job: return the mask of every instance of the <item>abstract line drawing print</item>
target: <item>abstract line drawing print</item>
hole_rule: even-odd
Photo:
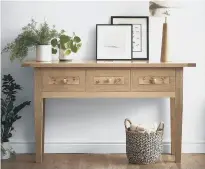
[[[134,25],[133,26],[133,35],[132,39],[133,43],[133,52],[142,52],[142,25],[140,24],[136,24]]]

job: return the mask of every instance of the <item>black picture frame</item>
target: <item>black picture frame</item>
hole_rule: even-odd
[[[134,18],[141,19],[146,19],[147,28],[146,33],[146,38],[147,36],[146,41],[147,41],[146,45],[146,49],[147,53],[146,51],[147,55],[146,58],[133,58],[132,56],[132,60],[149,60],[149,17],[147,16],[111,16],[111,24],[114,25],[116,24],[113,24],[113,20],[116,18],[124,18],[122,19],[128,18],[132,18],[130,19]],[[131,25],[133,25],[132,23]],[[132,47],[133,48],[133,44]],[[131,50],[133,51],[133,49]]]
[[[129,36],[133,36],[132,35],[133,30],[132,32],[133,27],[132,29],[132,24],[112,24],[114,25],[110,24],[96,24],[96,60],[99,61],[131,61],[132,59],[132,53],[133,55],[132,48],[132,44],[133,46],[132,41],[132,37],[131,40],[131,50],[130,48],[131,52],[131,58],[129,59],[111,59],[113,58],[109,59],[99,59],[98,56],[98,27],[101,26],[130,26],[131,28],[131,35]]]

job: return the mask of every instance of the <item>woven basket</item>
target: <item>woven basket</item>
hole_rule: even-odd
[[[127,123],[128,121],[130,125],[132,124],[130,120],[129,119],[125,119],[124,126],[125,124],[126,136],[126,152],[129,163],[138,164],[149,164],[157,162],[160,158],[163,149],[162,144],[162,143],[164,128],[164,123],[160,123],[159,127],[158,127],[156,132],[152,132],[149,134],[145,132],[146,133],[142,133],[135,131],[130,131],[130,128],[127,127]]]

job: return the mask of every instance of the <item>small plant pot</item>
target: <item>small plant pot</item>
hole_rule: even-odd
[[[11,147],[9,142],[3,142],[1,145],[1,159],[9,159],[11,156]]]
[[[62,61],[72,61],[76,54],[77,53],[70,52],[72,53],[66,54],[66,51],[62,49],[60,49],[59,56],[59,60]]]
[[[51,45],[40,45],[36,46],[36,61],[43,62],[48,62],[52,61],[52,60]]]

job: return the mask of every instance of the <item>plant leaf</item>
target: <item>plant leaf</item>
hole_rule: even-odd
[[[17,120],[21,118],[23,116],[17,116],[16,119]]]
[[[52,54],[56,54],[57,53],[57,49],[52,48]]]
[[[12,133],[9,133],[8,136],[8,138],[12,137]]]
[[[5,101],[3,101],[5,100],[1,98],[1,120],[3,120],[3,117],[6,115],[7,111],[6,112],[7,108],[7,105]]]
[[[64,45],[66,49],[70,48],[70,43],[68,42],[64,44]]]
[[[68,42],[71,38],[69,36],[65,35],[61,35],[60,38],[60,43],[63,43],[64,44]]]
[[[76,47],[78,48],[79,51],[80,47],[81,49],[82,43],[78,43],[77,45],[76,43]]]
[[[75,36],[73,40],[73,41],[77,43],[81,42],[81,41],[80,37],[76,36]]]
[[[17,115],[19,111],[20,111],[25,107],[29,105],[30,105],[31,101],[26,101],[22,103],[15,107],[14,107],[13,111],[15,116],[16,115]]]
[[[57,39],[52,39],[51,41],[51,45],[54,47],[56,47],[58,43]]]
[[[13,109],[14,105],[13,107],[13,101],[10,101],[7,107],[7,112],[10,113]]]
[[[71,38],[72,37],[70,37],[66,35],[61,35],[60,38],[60,48],[64,50],[66,49],[65,44],[69,42]]]
[[[68,49],[63,53],[66,55],[70,55],[71,51],[72,50]]]
[[[66,50],[64,49],[66,49],[64,44],[60,44],[60,49]]]
[[[72,52],[76,53],[78,49],[76,46],[77,45],[72,45],[71,48]]]

